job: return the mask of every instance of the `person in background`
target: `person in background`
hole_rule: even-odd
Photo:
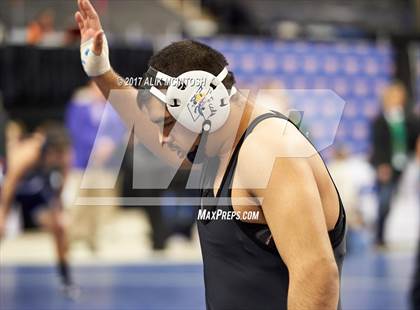
[[[122,177],[121,188],[123,197],[136,197],[141,195],[145,195],[151,197],[160,197],[165,190],[161,189],[145,189],[137,188],[134,184],[136,170],[141,171],[141,174],[151,176],[147,179],[153,178],[155,182],[163,178],[164,172],[170,168],[160,160],[143,145],[135,142],[135,137],[131,136],[129,143],[122,165]],[[150,206],[123,206],[126,208],[132,208],[141,209],[145,211],[150,227],[150,232],[148,236],[150,240],[153,251],[165,250],[168,237],[170,236],[170,229],[164,215],[164,206],[156,205]],[[171,222],[174,220],[171,217]]]
[[[5,128],[8,118],[6,112],[3,107],[1,100],[0,103],[0,194],[1,192],[1,185],[3,180],[5,165],[5,153],[6,155],[5,148],[5,144],[6,146],[5,139]]]
[[[48,9],[39,13],[37,17],[30,23],[27,28],[27,43],[32,45],[41,44],[45,37],[54,32],[55,14],[53,10]]]
[[[110,105],[106,105],[106,101],[94,82],[88,82],[86,85],[76,90],[68,105],[65,117],[65,121],[71,140],[71,145],[73,156],[72,167],[65,188],[66,205],[71,206],[70,211],[72,223],[71,239],[79,239],[85,241],[92,252],[97,250],[97,236],[100,226],[112,212],[113,206],[93,206],[75,205],[75,201],[79,194],[80,187],[83,179],[84,185],[93,184],[92,188],[87,188],[85,192],[86,196],[93,197],[104,195],[111,197],[116,197],[116,188],[98,191],[94,190],[100,188],[108,188],[100,184],[109,179],[108,170],[113,164],[114,154],[125,135],[126,130],[119,117]]]
[[[363,164],[350,155],[349,151],[345,146],[341,145],[342,146],[337,146],[334,152],[332,161],[329,164],[329,170],[340,193],[343,203],[346,207],[346,211],[348,227],[347,242],[347,253],[363,249],[362,244],[363,244],[361,236],[362,232],[366,228],[366,224],[362,210],[360,195],[361,189],[363,186],[363,180],[360,176],[361,171],[366,173],[363,168]]]
[[[411,152],[413,152],[416,139],[418,135],[418,126],[417,121],[413,119],[406,113],[404,109],[407,99],[406,89],[400,81],[394,81],[384,91],[382,100],[383,110],[381,114],[374,120],[372,128],[372,142],[373,150],[371,158],[371,162],[376,171],[378,199],[378,211],[375,243],[378,248],[382,248],[386,246],[385,241],[385,226],[388,214],[390,213],[391,202],[401,175],[408,161]]]
[[[420,237],[418,240],[418,244],[415,268],[413,280],[411,288],[411,305],[413,310],[420,309]],[[416,157],[415,159],[417,171],[417,181],[418,197],[418,201],[420,204],[420,137],[418,137],[416,143]]]
[[[36,133],[25,137],[22,130],[15,122],[8,127],[7,138],[7,158],[6,163],[7,169],[2,187],[2,194],[0,198],[0,239],[4,234],[7,217],[13,205],[20,205],[25,228],[36,228],[40,227],[51,233],[54,239],[57,256],[57,266],[65,295],[73,298],[77,297],[78,290],[73,284],[68,263],[68,244],[61,195],[64,181],[67,173],[69,161],[69,139],[63,127],[53,123],[44,124]]]

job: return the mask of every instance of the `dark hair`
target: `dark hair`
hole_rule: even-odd
[[[164,48],[152,56],[149,61],[149,65],[162,72],[171,76],[176,77],[185,72],[195,70],[201,70],[206,71],[214,75],[218,75],[224,67],[228,65],[228,63],[224,55],[207,45],[193,40],[184,40],[182,41],[174,42]],[[223,81],[223,84],[230,90],[235,83],[235,79],[233,73],[229,71],[229,73]]]

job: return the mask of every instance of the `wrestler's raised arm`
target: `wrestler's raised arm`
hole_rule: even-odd
[[[138,91],[133,87],[128,85],[124,85],[121,78],[111,67],[108,55],[108,46],[99,17],[89,0],[78,0],[79,11],[75,12],[75,18],[79,28],[81,36],[81,55],[82,65],[87,75],[93,79],[98,86],[105,97],[112,105],[128,128],[133,128],[137,139],[152,151],[156,155],[172,165],[180,166],[181,159],[163,143],[161,143],[159,127],[155,124],[151,122],[146,112],[139,108],[137,101],[137,95]],[[162,116],[164,116],[167,112],[162,104]]]

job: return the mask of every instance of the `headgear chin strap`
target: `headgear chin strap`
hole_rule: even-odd
[[[200,164],[206,159],[205,153],[205,149],[211,126],[210,122],[207,119],[203,125],[203,129],[201,134],[199,143],[197,147],[191,151],[187,153],[187,157],[188,159],[191,163]]]
[[[199,70],[188,71],[176,77],[172,77],[161,72],[150,66],[142,81],[141,89],[149,89],[150,93],[161,101],[165,103],[170,114],[184,127],[196,133],[201,134],[200,144],[195,154],[195,162],[204,159],[204,150],[207,140],[209,134],[219,129],[225,124],[230,112],[230,98],[237,92],[234,86],[229,92],[222,82],[229,73],[226,67],[216,76],[211,73],[205,71]],[[166,95],[159,90],[158,86],[167,87]]]

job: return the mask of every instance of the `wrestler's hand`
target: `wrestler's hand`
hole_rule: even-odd
[[[388,164],[380,164],[377,168],[377,176],[380,183],[387,183],[391,180],[392,176],[392,167]]]
[[[79,11],[75,12],[75,19],[79,28],[81,36],[81,55],[83,67],[88,76],[92,77],[102,75],[111,69],[108,54],[108,46],[106,40],[99,17],[89,0],[78,0]]]

